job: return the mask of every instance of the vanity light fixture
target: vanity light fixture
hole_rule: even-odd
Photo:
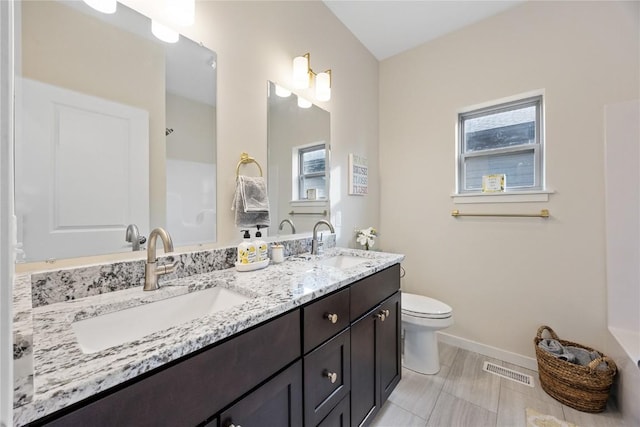
[[[152,20],[152,24],[151,29],[153,35],[162,41],[169,43],[176,43],[179,39],[179,33],[155,20]]]
[[[280,97],[284,98],[289,97],[292,93],[291,91],[279,85],[275,84],[275,94]]]
[[[297,100],[298,107],[306,109],[311,107],[312,106],[312,102],[306,99],[299,96],[298,97],[298,102]]]
[[[315,80],[315,96],[318,101],[328,101],[331,97],[331,70],[329,69],[320,73],[315,73],[310,66],[310,53],[305,54],[294,58],[293,63],[293,86],[297,89],[302,89],[309,88],[313,80]]]
[[[116,12],[117,4],[117,0],[83,0],[86,4],[96,10],[106,14],[112,14]]]
[[[327,71],[316,74],[315,91],[315,96],[318,101],[329,101],[331,97],[331,70],[327,70]]]

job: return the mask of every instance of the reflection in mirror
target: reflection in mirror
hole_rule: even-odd
[[[310,232],[317,220],[329,218],[330,122],[330,113],[311,103],[306,104],[303,99],[273,82],[268,82],[268,186],[272,221],[274,225],[269,234],[290,234],[292,227],[285,220],[292,221],[296,232]],[[283,224],[276,228],[275,224]]]
[[[162,226],[171,232],[175,246],[216,241],[216,57],[215,53],[182,36],[177,44],[162,43],[151,35],[149,19],[119,3],[115,15],[100,14],[79,1],[29,1],[19,3],[17,18],[15,181],[15,199],[19,241],[25,254],[17,261],[36,261],[107,254],[145,248],[144,239],[153,228]]]

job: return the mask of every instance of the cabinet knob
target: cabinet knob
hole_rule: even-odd
[[[377,312],[376,317],[382,321],[380,322],[384,322],[387,316],[386,315],[384,312],[385,311],[382,311],[378,313]]]
[[[242,427],[241,425],[237,425],[232,423],[233,424],[231,424],[227,427]]]
[[[337,378],[337,373],[333,372],[325,371],[324,374],[324,376],[328,378],[332,384],[336,382]]]
[[[335,324],[338,320],[338,315],[334,313],[335,314],[330,313],[326,313],[325,316],[325,318],[329,320],[331,323]]]
[[[388,309],[384,309],[386,310],[383,310],[383,312],[387,318],[388,317],[390,316],[390,311]]]

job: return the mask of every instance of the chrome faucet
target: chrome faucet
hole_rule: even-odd
[[[317,230],[320,225],[324,224],[328,226],[331,232],[331,233],[335,233],[333,225],[328,221],[324,220],[320,220],[314,225],[313,232],[311,255],[317,255],[323,252],[323,244],[322,240],[318,241],[317,234]]]
[[[296,233],[296,229],[293,223],[290,219],[285,219],[281,221],[279,225],[279,231],[282,231],[283,229],[284,224],[287,223],[290,225],[292,231],[292,235]]]
[[[134,224],[129,224],[126,230],[125,239],[128,242],[132,243],[132,250],[137,251],[141,250],[140,245],[145,243],[147,239],[143,236],[140,236],[138,227]]]
[[[156,252],[156,241],[159,236],[161,238],[164,248],[165,253],[173,252],[173,245],[171,237],[167,231],[160,227],[153,229],[149,236],[149,241],[147,249],[147,259],[145,271],[145,281],[143,290],[147,291],[159,289],[158,280],[159,276],[173,272],[176,269],[177,261],[174,261],[167,264],[159,265],[157,263]]]

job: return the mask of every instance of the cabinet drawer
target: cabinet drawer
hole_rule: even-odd
[[[304,357],[304,385],[305,407],[305,426],[315,426],[328,415],[335,405],[349,393],[351,381],[350,362],[350,330],[347,329]]]
[[[356,320],[382,301],[393,294],[400,289],[400,264],[396,264],[388,268],[354,283],[350,288],[351,296],[350,312],[351,320]]]
[[[349,322],[349,290],[348,288],[323,298],[303,308],[303,329],[304,327],[303,341],[304,353],[307,353],[348,326]]]

